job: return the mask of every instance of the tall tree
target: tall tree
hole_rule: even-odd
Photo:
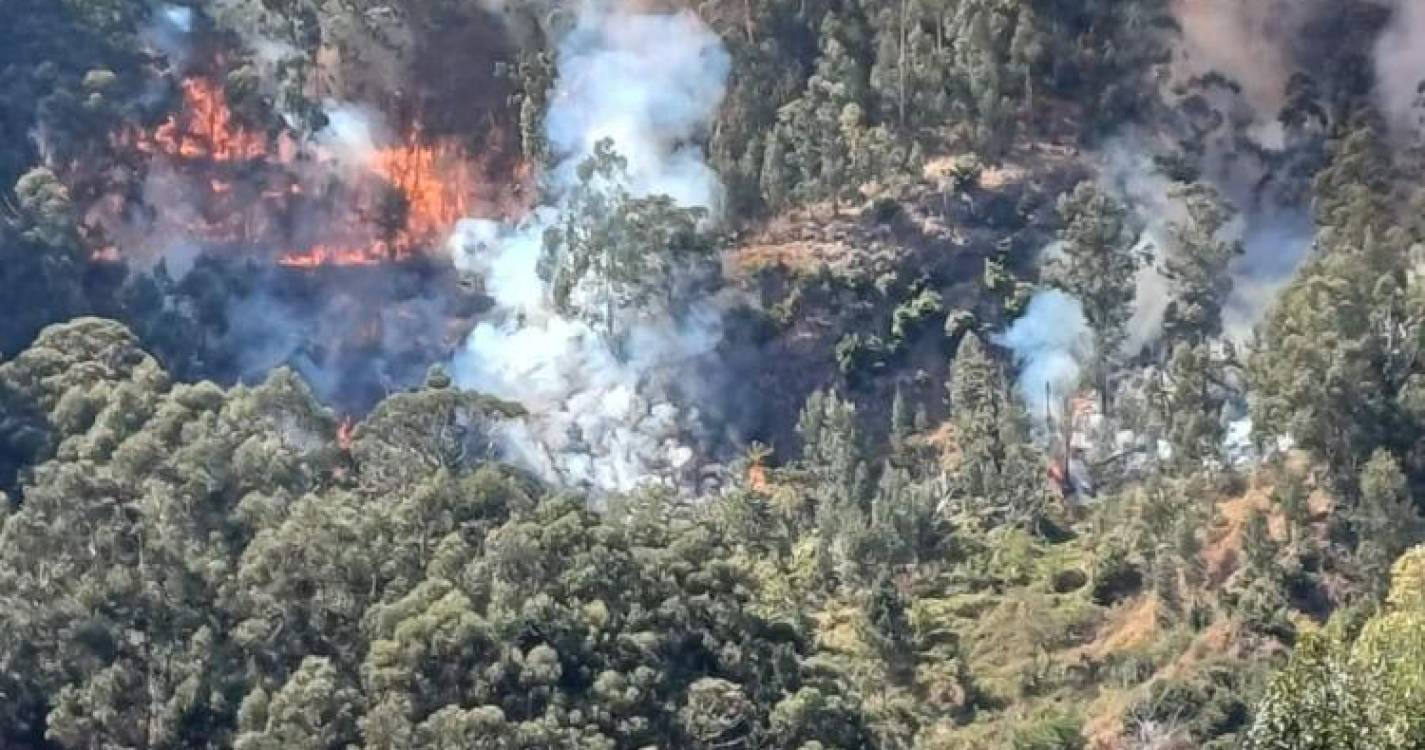
[[[1234,215],[1234,209],[1224,201],[1214,188],[1201,183],[1195,183],[1175,191],[1187,214],[1187,219],[1171,226],[1171,246],[1163,263],[1163,272],[1170,282],[1172,297],[1165,314],[1165,330],[1169,340],[1199,343],[1216,336],[1222,331],[1222,309],[1232,290],[1232,279],[1228,264],[1244,250],[1239,242],[1223,239],[1221,234]]]
[[[1406,479],[1396,460],[1388,451],[1377,449],[1363,467],[1359,480],[1359,499],[1348,512],[1349,524],[1356,540],[1356,573],[1371,596],[1384,594],[1391,563],[1421,536],[1421,519],[1408,493]]]
[[[1058,200],[1058,211],[1064,225],[1059,234],[1062,256],[1055,259],[1049,270],[1049,279],[1080,301],[1087,321],[1094,332],[1095,351],[1094,378],[1106,413],[1110,402],[1109,372],[1126,338],[1126,326],[1132,315],[1136,293],[1135,280],[1140,260],[1133,252],[1137,237],[1130,225],[1127,211],[1123,206],[1086,180]]]
[[[1006,523],[1033,528],[1037,526],[1046,500],[1042,462],[1029,444],[1026,415],[1010,390],[999,367],[991,358],[977,335],[970,333],[962,338],[954,363],[949,389],[952,422],[959,454],[954,480],[955,500],[961,510],[993,523]]]
[[[1425,425],[1422,421],[1421,334],[1425,327],[1425,287],[1410,270],[1410,248],[1425,235],[1416,223],[1398,221],[1388,156],[1381,151],[1379,137],[1369,132],[1353,132],[1335,145],[1331,162],[1316,180],[1316,207],[1321,228],[1314,253],[1280,296],[1261,327],[1260,347],[1249,363],[1255,427],[1264,432],[1286,433],[1331,465],[1348,486],[1375,449],[1383,446],[1408,459],[1407,472],[1414,475],[1422,469],[1411,450]]]
[[[606,138],[595,145],[593,154],[578,166],[578,185],[573,189],[563,224],[547,230],[538,272],[549,284],[557,308],[587,319],[613,343],[622,332],[625,319],[651,308],[677,314],[692,289],[708,284],[717,271],[711,242],[700,230],[707,209],[679,207],[668,195],[634,197],[628,190],[627,160],[613,150],[613,142]]]

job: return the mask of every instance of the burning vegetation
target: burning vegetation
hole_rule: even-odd
[[[487,174],[479,158],[456,137],[431,135],[417,121],[388,143],[354,145],[284,129],[261,128],[242,122],[229,104],[223,86],[211,77],[199,75],[182,80],[180,106],[153,129],[127,128],[114,138],[115,147],[143,154],[147,163],[146,192],[177,198],[185,204],[179,211],[169,203],[136,207],[112,200],[102,201],[90,219],[116,236],[159,235],[184,243],[267,256],[281,267],[306,269],[328,266],[369,266],[410,260],[439,246],[460,218],[475,215],[494,215],[514,209],[513,195]],[[95,259],[131,258],[150,249],[124,241],[94,251]]]
[[[193,320],[174,367],[187,374],[229,382],[258,377],[274,366],[290,366],[302,373],[322,397],[360,414],[396,388],[419,381],[428,366],[449,356],[482,308],[450,263],[444,246],[458,221],[469,217],[509,219],[525,211],[524,170],[509,155],[501,128],[451,130],[451,114],[436,108],[441,99],[428,96],[408,106],[378,107],[328,101],[306,118],[284,113],[270,100],[233,87],[233,66],[222,53],[209,51],[168,78],[173,93],[167,113],[127,117],[108,136],[103,166],[77,160],[59,172],[78,208],[78,234],[94,272],[136,278],[150,274],[169,297],[165,314]]]

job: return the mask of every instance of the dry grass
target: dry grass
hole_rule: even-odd
[[[865,651],[865,645],[861,638],[859,626],[863,618],[860,608],[847,604],[828,603],[827,607],[813,616],[816,627],[816,639],[819,647],[828,652],[846,655],[859,655]]]
[[[1133,690],[1110,690],[1102,693],[1088,707],[1082,733],[1090,750],[1122,750],[1125,727],[1122,718],[1137,698]]]
[[[845,253],[846,248],[802,241],[790,241],[776,244],[751,244],[740,247],[732,254],[730,271],[736,275],[743,276],[750,275],[767,268],[785,269],[796,274],[804,274],[812,272]]]
[[[941,461],[941,465],[950,470],[960,465],[962,456],[959,445],[957,433],[952,423],[946,420],[930,432],[911,437],[912,443],[926,445],[935,450]]]
[[[1137,650],[1151,645],[1159,635],[1159,604],[1156,597],[1150,594],[1140,594],[1119,604],[1111,610],[1095,638],[1084,649],[1084,653],[1097,660],[1101,660],[1113,655]]]
[[[1171,679],[1186,679],[1193,674],[1202,663],[1216,657],[1221,657],[1233,649],[1238,637],[1237,624],[1230,620],[1222,620],[1214,623],[1198,634],[1178,658],[1160,671],[1158,676]]]

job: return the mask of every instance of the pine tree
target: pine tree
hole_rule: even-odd
[[[1406,485],[1406,479],[1395,458],[1388,451],[1377,449],[1362,469],[1359,480],[1359,500],[1349,513],[1349,524],[1356,541],[1355,557],[1357,574],[1372,596],[1383,593],[1391,564],[1403,552],[1420,538],[1421,519],[1410,498]]]
[[[1086,180],[1059,200],[1058,211],[1065,227],[1058,233],[1062,244],[1062,257],[1055,260],[1048,271],[1052,281],[1080,301],[1087,321],[1094,332],[1095,352],[1094,376],[1105,412],[1108,408],[1110,397],[1108,382],[1109,371],[1126,337],[1126,326],[1132,315],[1136,291],[1134,283],[1140,260],[1132,253],[1136,238],[1130,226],[1126,209]]]
[[[1212,187],[1197,183],[1175,191],[1175,197],[1182,202],[1188,217],[1186,221],[1173,224],[1170,231],[1172,244],[1161,269],[1170,282],[1172,299],[1165,313],[1164,328],[1169,341],[1183,341],[1196,344],[1217,336],[1222,330],[1222,310],[1232,290],[1232,279],[1228,264],[1244,250],[1239,242],[1224,240],[1220,235],[1235,212]]]
[[[993,480],[1004,468],[1007,450],[1001,439],[999,429],[1005,413],[1011,408],[1006,401],[1007,390],[1002,375],[976,334],[968,333],[962,339],[954,361],[954,368],[949,390],[952,419],[961,456],[961,466],[967,489],[972,495],[988,495],[994,484]]]
[[[991,359],[977,335],[969,333],[962,339],[954,364],[954,370],[949,387],[952,419],[960,455],[955,482],[963,510],[997,521],[1034,529],[1038,527],[1047,500],[1043,477],[1043,462],[1030,445],[1025,415],[1010,391],[998,367]]]
[[[878,576],[870,588],[865,606],[864,625],[861,636],[875,651],[886,667],[891,684],[904,685],[913,680],[916,660],[914,632],[908,618],[908,608],[903,596],[889,576],[883,574]]]
[[[1220,456],[1224,431],[1222,413],[1225,397],[1219,384],[1215,382],[1214,373],[1222,371],[1208,344],[1193,345],[1182,343],[1173,349],[1165,371],[1168,382],[1161,418],[1167,429],[1167,438],[1174,451],[1173,460],[1184,469],[1200,466],[1203,460]]]

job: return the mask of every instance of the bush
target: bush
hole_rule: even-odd
[[[891,337],[897,342],[904,342],[925,322],[943,313],[943,299],[939,293],[931,289],[923,289],[916,295],[897,306],[892,315]]]
[[[1063,713],[1052,713],[1032,720],[1026,725],[1012,729],[1010,737],[1010,746],[1015,750],[1078,750],[1086,745],[1082,733],[1082,721],[1077,717]]]
[[[1127,553],[1120,547],[1112,545],[1096,562],[1093,577],[1092,599],[1100,605],[1108,606],[1127,598],[1141,590],[1143,583],[1143,573],[1128,560]]]
[[[1078,590],[1087,584],[1089,578],[1083,571],[1076,569],[1070,569],[1054,572],[1051,581],[1051,588],[1056,593],[1064,594]]]
[[[879,336],[850,333],[840,339],[835,348],[835,356],[840,373],[850,380],[854,380],[871,370],[883,368],[892,351]]]

